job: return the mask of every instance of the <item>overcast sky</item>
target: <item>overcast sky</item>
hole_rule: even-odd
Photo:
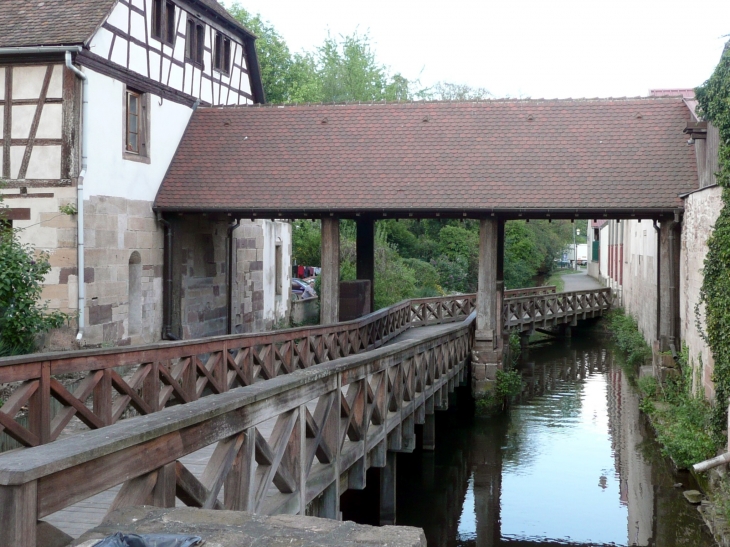
[[[337,0],[239,0],[243,7],[271,22],[287,42],[292,51],[311,50],[322,42],[329,30],[333,35],[369,32],[380,62],[410,79],[420,78],[423,85],[430,85],[439,80],[486,88],[496,97],[567,98],[647,95],[649,89],[695,87],[707,79],[717,63],[730,30],[730,0],[699,0],[693,1],[663,0],[443,0],[368,0],[360,2]]]

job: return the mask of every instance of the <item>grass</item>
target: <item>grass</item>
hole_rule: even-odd
[[[564,270],[560,270],[551,274],[545,283],[546,286],[550,286],[554,285],[557,292],[563,292],[565,284],[562,278]]]
[[[682,353],[677,360],[677,373],[667,377],[663,384],[652,377],[640,377],[637,386],[642,396],[641,410],[650,416],[664,454],[672,459],[678,468],[687,468],[714,455],[717,447],[711,433],[711,423],[712,407],[703,397],[692,392],[692,368],[689,362],[688,348],[684,345]],[[614,309],[608,315],[609,327],[619,348],[625,352],[627,364],[634,367],[642,365],[651,357],[651,351],[638,329],[636,321],[621,309]]]

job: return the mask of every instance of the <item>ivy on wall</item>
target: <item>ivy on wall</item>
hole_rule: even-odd
[[[727,406],[730,399],[730,42],[728,42],[719,63],[711,77],[701,86],[695,90],[699,105],[698,113],[718,129],[720,135],[718,184],[723,187],[722,193],[723,207],[708,242],[708,251],[704,265],[704,277],[700,295],[700,303],[704,303],[706,312],[704,336],[714,356],[715,364],[713,377],[716,393],[716,403],[713,410],[712,427],[716,442],[723,445],[727,423]]]

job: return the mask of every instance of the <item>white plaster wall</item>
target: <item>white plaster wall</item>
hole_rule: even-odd
[[[609,223],[605,223],[600,229],[600,239],[599,274],[599,278],[605,285],[608,278],[608,254],[609,232]]]
[[[263,220],[263,227],[264,240],[263,257],[264,318],[267,324],[270,320],[274,324],[288,316],[290,312],[291,264],[292,232],[290,223],[282,221],[273,221]],[[276,278],[275,249],[277,244],[282,244],[282,294],[277,296],[275,284]]]
[[[702,338],[696,326],[696,309],[703,280],[702,270],[707,252],[707,242],[722,207],[721,188],[716,186],[707,188],[689,195],[685,200],[685,213],[682,226],[680,263],[680,314],[681,328],[680,332],[682,341],[688,345],[690,360],[694,366],[703,366],[699,379],[706,395],[709,399],[714,397],[714,386],[711,378],[714,367],[714,360],[709,348]],[[704,305],[697,310],[704,323]]]
[[[119,197],[135,200],[153,201],[192,114],[191,108],[151,95],[149,103],[150,127],[150,140],[148,144],[150,164],[123,159],[124,85],[118,81],[85,68],[88,79],[89,110],[90,118],[88,141],[88,169],[84,184],[85,197],[96,195]]]
[[[138,0],[133,4],[146,12],[146,18],[122,3],[117,3],[107,19],[107,23],[142,43],[150,45],[149,62],[144,48],[118,35],[112,43],[112,32],[101,27],[89,42],[90,51],[120,66],[213,104],[230,104],[235,105],[252,104],[253,100],[242,94],[251,94],[250,78],[240,70],[239,65],[247,70],[247,66],[243,43],[239,36],[233,35],[216,21],[196,12],[196,19],[202,18],[206,26],[205,33],[204,72],[210,78],[201,82],[200,71],[185,59],[186,26],[188,17],[187,6],[176,5],[176,29],[178,34],[172,47],[152,37],[152,0]],[[231,41],[231,55],[232,65],[228,76],[212,69],[212,52],[215,32],[225,33]],[[161,59],[161,52],[185,64],[185,78],[182,67],[170,64],[169,59]],[[217,82],[223,82],[234,89],[222,88]],[[198,73],[190,79],[189,73]]]
[[[624,229],[624,260],[623,283],[623,301],[626,311],[636,319],[639,327],[647,342],[651,343],[656,337],[656,253],[657,235],[651,220],[645,219],[641,221],[635,220],[628,221]]]

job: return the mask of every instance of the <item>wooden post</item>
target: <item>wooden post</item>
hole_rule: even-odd
[[[19,486],[0,486],[0,544],[4,547],[32,547],[36,545],[37,508],[37,482],[33,481]]]
[[[478,288],[476,306],[477,310],[476,339],[482,341],[490,341],[494,342],[496,325],[496,292],[498,252],[498,220],[494,218],[480,219],[480,236],[479,259]]]
[[[425,419],[423,426],[423,451],[431,451],[435,450],[435,414],[431,413],[432,414],[426,414]]]
[[[357,279],[365,279],[370,280],[370,312],[375,311],[374,304],[374,295],[375,285],[374,280],[375,266],[374,262],[375,236],[375,221],[371,218],[360,218],[356,220],[357,231],[356,248],[356,275]]]
[[[158,507],[167,508],[171,508],[175,507],[176,489],[176,464],[173,462],[160,467],[158,470],[156,482],[152,492],[152,505]]]
[[[498,339],[502,329],[498,327],[498,321],[501,321],[501,310],[498,310],[499,299],[497,293],[498,288],[500,219],[494,218],[480,219],[480,234],[478,288],[476,299],[476,330],[471,362],[472,376],[472,395],[478,399],[488,396],[493,387],[497,369],[501,368],[502,345]]]
[[[661,283],[659,290],[660,301],[659,328],[660,351],[669,351],[671,343],[676,345],[676,332],[679,322],[677,318],[678,314],[679,290],[679,264],[678,260],[680,255],[679,244],[680,238],[676,232],[676,223],[668,220],[661,222],[659,233],[660,240],[659,244],[660,258],[659,263]]]
[[[388,451],[386,455],[386,466],[380,469],[380,525],[394,525],[396,520],[396,453]]]
[[[340,242],[339,219],[332,217],[321,218],[321,283],[320,306],[321,313],[320,320],[321,325],[333,324],[339,322],[339,288],[340,266]]]
[[[93,401],[93,411],[102,421],[104,426],[112,425],[112,394],[111,369],[104,369],[102,377],[94,388]]]
[[[29,402],[29,430],[38,437],[40,444],[45,444],[51,442],[51,415],[50,402],[51,398],[50,383],[51,378],[50,373],[51,361],[43,361],[41,365],[41,374],[38,380],[39,386],[37,390],[32,396]]]

